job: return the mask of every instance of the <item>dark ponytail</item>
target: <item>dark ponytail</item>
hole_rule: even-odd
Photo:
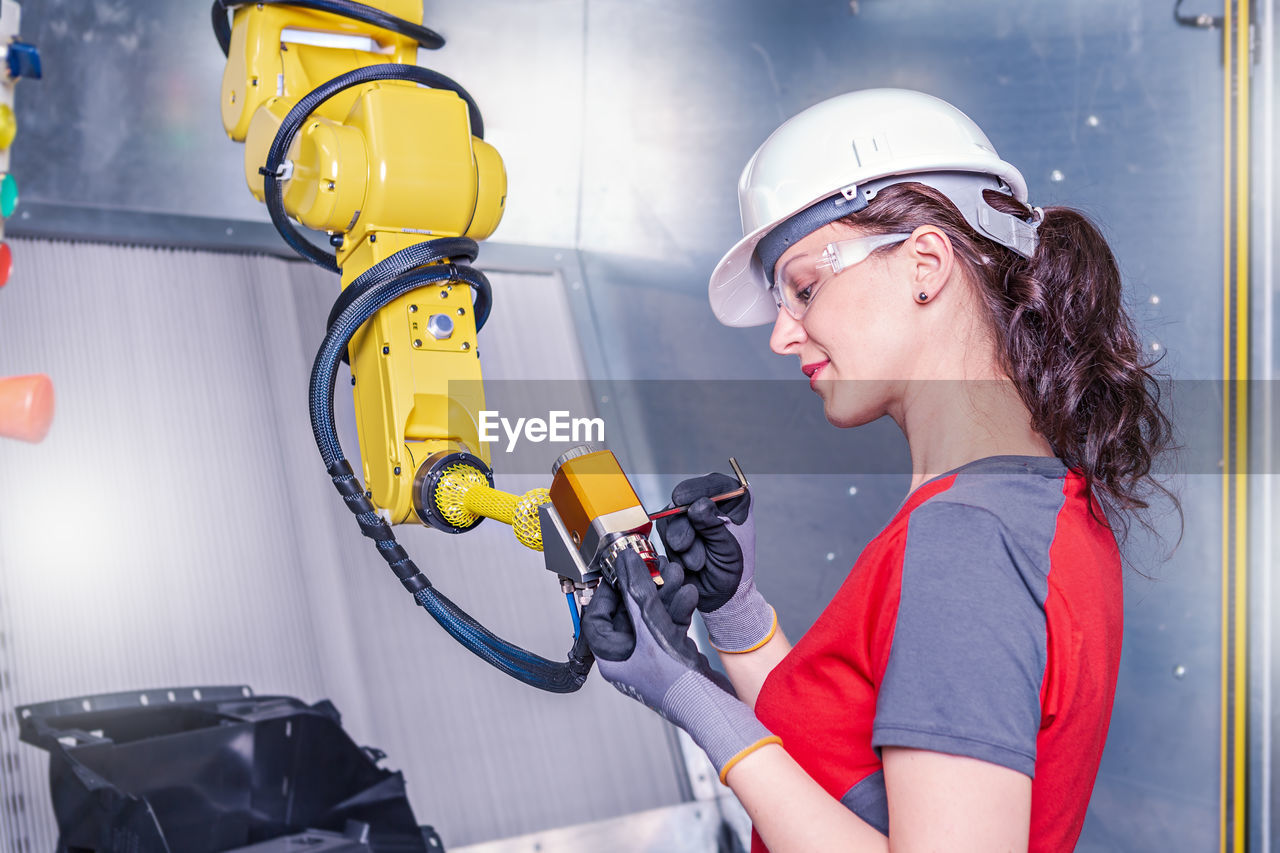
[[[975,284],[996,339],[1001,363],[1031,414],[1031,423],[1068,467],[1082,474],[1098,502],[1118,518],[1125,533],[1129,515],[1136,514],[1146,528],[1152,526],[1142,514],[1154,492],[1166,496],[1181,513],[1176,497],[1150,476],[1154,461],[1173,446],[1171,421],[1161,407],[1159,386],[1151,370],[1157,360],[1147,358],[1122,299],[1120,274],[1113,253],[1096,227],[1081,213],[1067,207],[1046,207],[1038,230],[1039,246],[1030,260],[976,233],[948,198],[930,186],[906,182],[883,189],[866,209],[841,221],[869,233],[908,232],[921,225],[933,224],[947,232],[958,258]],[[1007,195],[988,190],[985,196],[993,208],[1030,219],[1033,212]]]

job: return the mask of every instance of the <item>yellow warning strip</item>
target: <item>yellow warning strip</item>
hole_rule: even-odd
[[[1231,779],[1228,745],[1229,735],[1230,656],[1231,618],[1230,511],[1230,468],[1232,461],[1228,456],[1231,431],[1231,267],[1232,233],[1231,229],[1233,185],[1231,181],[1232,169],[1232,38],[1232,0],[1226,0],[1224,4],[1223,47],[1224,52],[1223,239],[1223,420],[1222,445],[1223,449],[1221,570],[1222,592],[1221,598],[1220,723],[1220,783],[1219,787],[1220,853],[1228,853],[1229,815],[1228,808]]]
[[[1236,311],[1235,360],[1235,458],[1232,473],[1234,489],[1235,636],[1234,687],[1234,849],[1243,853],[1246,849],[1248,789],[1248,622],[1248,544],[1249,374],[1249,277],[1250,223],[1249,219],[1250,63],[1250,2],[1237,0],[1239,19],[1236,29],[1236,73],[1237,91],[1235,139],[1236,143],[1235,307]]]
[[[1245,853],[1247,840],[1248,768],[1248,521],[1249,395],[1249,247],[1250,26],[1248,2],[1226,0],[1224,12],[1224,320],[1223,368],[1224,388],[1223,430],[1222,629],[1220,849],[1223,853]]]

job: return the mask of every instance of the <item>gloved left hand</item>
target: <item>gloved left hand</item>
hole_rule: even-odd
[[[695,587],[672,582],[679,564],[667,564],[663,571],[665,585],[673,588],[664,601],[640,556],[628,550],[618,560],[618,588],[602,582],[582,615],[582,629],[602,675],[623,693],[636,698],[688,733],[707,754],[723,780],[731,767],[747,754],[768,743],[780,743],[742,702],[713,681],[709,664],[686,632],[698,598]]]

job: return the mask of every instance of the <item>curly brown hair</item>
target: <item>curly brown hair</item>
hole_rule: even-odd
[[[1152,477],[1153,462],[1174,447],[1172,423],[1161,407],[1160,387],[1152,369],[1158,360],[1146,358],[1133,322],[1122,301],[1120,274],[1112,251],[1096,226],[1078,211],[1065,207],[1046,207],[1038,229],[1039,245],[1030,260],[976,232],[946,195],[925,184],[906,182],[883,188],[865,209],[840,221],[867,233],[907,233],[924,224],[944,229],[961,264],[975,284],[996,342],[1001,364],[1030,413],[1032,427],[1044,437],[1067,466],[1081,473],[1103,511],[1116,509],[1125,535],[1130,515],[1136,516],[1147,529],[1154,529],[1145,516],[1152,493],[1167,496],[1182,518],[1178,497]],[[1034,213],[1009,195],[988,189],[983,196],[994,209],[1030,220]],[[1093,517],[1111,526],[1092,504]]]

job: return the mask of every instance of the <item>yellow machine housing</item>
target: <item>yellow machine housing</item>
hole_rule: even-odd
[[[577,585],[601,576],[612,583],[616,576],[615,563],[623,550],[634,550],[644,559],[656,583],[662,585],[657,557],[648,538],[652,524],[639,499],[613,453],[607,450],[594,451],[588,446],[580,446],[565,452],[555,463],[549,497],[555,515],[544,514],[544,557],[548,569]],[[545,529],[548,521],[556,536]]]
[[[641,502],[613,453],[609,451],[597,451],[566,460],[558,467],[550,491],[550,498],[575,544],[579,546],[592,538],[591,524],[598,519],[606,518],[641,506]]]
[[[289,146],[282,184],[285,211],[304,225],[342,238],[337,253],[344,288],[370,267],[398,251],[433,238],[465,236],[479,241],[492,234],[503,217],[507,176],[499,153],[472,133],[468,104],[453,91],[420,87],[415,82],[388,80],[353,86],[321,104]],[[417,469],[430,454],[459,443],[490,464],[488,446],[478,441],[478,414],[484,404],[470,286],[446,282],[414,291],[382,309],[351,340],[349,354],[365,486],[375,506],[388,512],[392,523],[418,521],[411,495]],[[413,39],[340,16],[279,5],[245,5],[235,10],[221,100],[223,124],[231,139],[245,142],[245,177],[251,193],[264,200],[262,167],[281,123],[299,99],[328,80],[361,67],[386,63],[415,64],[418,46]],[[420,0],[379,0],[369,4],[415,24],[422,20]],[[452,333],[438,338],[428,332],[431,318],[442,313],[452,321]]]

